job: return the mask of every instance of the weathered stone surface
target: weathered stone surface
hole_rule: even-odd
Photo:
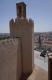
[[[19,80],[19,79],[21,75],[21,67],[22,69],[21,61],[21,57],[20,44],[19,40],[14,39],[16,40],[11,39],[9,40],[1,41],[0,44],[0,80],[17,80],[15,79]]]

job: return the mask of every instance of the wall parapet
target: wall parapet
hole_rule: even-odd
[[[21,18],[19,19],[16,18],[15,20],[13,19],[10,20],[10,25],[14,24],[15,23],[24,23],[22,22],[27,23],[29,23],[34,25],[34,21],[31,19],[24,19],[26,18],[22,19]]]
[[[9,39],[1,40],[0,43],[0,80],[10,80],[8,79],[13,80],[17,80],[15,79],[19,80],[21,76],[22,72],[21,58],[21,48],[20,39],[18,38],[13,38],[15,39],[11,38]]]

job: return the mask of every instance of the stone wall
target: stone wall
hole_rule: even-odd
[[[27,20],[29,19],[20,19],[16,18],[15,20],[15,22],[12,18],[9,23],[11,24],[9,24],[10,26],[10,36],[13,37],[20,37],[21,38],[22,46],[22,63],[23,69],[23,73],[31,73],[33,69],[33,64],[34,66],[33,62],[34,64],[33,60],[34,61],[33,57],[32,53],[33,55],[33,48],[34,50],[33,45],[33,37],[34,27],[34,23],[32,19]]]
[[[19,79],[21,76],[22,69],[21,58],[21,51],[20,40],[18,39],[9,39],[7,40],[8,39],[0,41],[0,80],[19,80]]]

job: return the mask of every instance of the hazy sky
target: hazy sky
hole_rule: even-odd
[[[34,20],[34,31],[37,32],[43,32],[52,31],[52,0],[0,0],[0,33],[8,33],[10,31],[9,28],[9,23],[10,19],[14,18],[15,20],[16,16],[16,3],[20,1],[24,1],[27,5],[27,17],[28,19],[31,18]]]

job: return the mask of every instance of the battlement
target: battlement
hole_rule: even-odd
[[[18,45],[18,43],[19,39],[13,38],[15,39],[11,38],[9,39],[1,40],[0,42],[0,46],[4,46],[2,47],[6,46],[10,46],[13,45],[14,46]]]
[[[34,25],[34,21],[31,19],[17,19],[17,18],[14,20],[15,19],[11,19],[9,23],[11,27],[12,26],[16,23],[20,24],[18,23],[22,24],[20,23],[25,24],[23,23]]]
[[[34,24],[34,21],[31,19],[18,19],[16,18],[14,22],[21,22],[19,23],[25,22]]]

